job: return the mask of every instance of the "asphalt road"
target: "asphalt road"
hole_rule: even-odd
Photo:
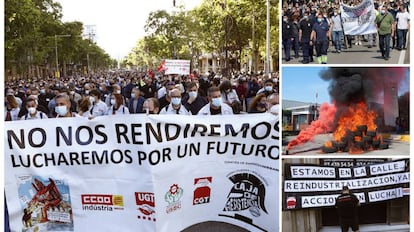
[[[384,60],[381,56],[378,45],[378,41],[376,41],[376,46],[368,48],[368,42],[362,41],[362,45],[352,45],[353,48],[343,49],[341,53],[336,53],[334,47],[330,46],[328,50],[328,60],[327,64],[392,64],[410,64],[410,43],[408,42],[407,49],[399,51],[395,49],[390,50],[390,60]],[[283,65],[288,64],[286,65],[294,64],[292,65],[302,64],[300,61],[303,59],[301,51],[299,53],[299,58],[294,58],[294,53],[291,49],[291,60],[288,62],[285,61],[283,47],[282,49],[282,55],[283,53],[282,63]],[[318,64],[314,56],[314,62],[308,64]],[[409,35],[407,35],[407,39],[409,42]]]
[[[343,152],[339,153],[322,153],[321,148],[325,142],[333,140],[332,134],[324,134],[322,135],[317,135],[313,140],[303,144],[298,145],[292,148],[288,151],[288,155],[317,155],[321,156],[334,155],[350,155],[354,157],[357,155]],[[368,151],[359,155],[376,156],[388,156],[386,157],[395,156],[410,156],[410,146],[409,142],[406,142],[396,139],[399,136],[391,136],[391,138],[383,141],[389,144],[389,149]],[[286,156],[287,143],[295,138],[295,136],[289,136],[284,138],[283,137],[282,155]]]

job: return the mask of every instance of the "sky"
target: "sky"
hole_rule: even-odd
[[[317,103],[332,103],[328,92],[329,82],[322,80],[319,74],[322,70],[326,69],[326,67],[286,67],[286,66],[282,68],[282,100],[290,100],[306,102],[315,102],[316,92],[318,92],[318,96]],[[405,79],[399,88],[399,95],[401,95],[408,91],[410,86],[409,75],[411,75],[407,71]]]
[[[147,1],[135,0],[119,0],[115,1],[109,0],[55,0],[62,5],[63,22],[75,21],[79,21],[86,25],[96,25],[96,39],[97,45],[104,49],[112,58],[119,60],[128,55],[139,39],[145,36],[144,26],[150,12],[158,10],[173,10],[173,0],[151,0]],[[186,9],[191,9],[200,4],[203,0],[176,0],[176,5],[184,5]]]

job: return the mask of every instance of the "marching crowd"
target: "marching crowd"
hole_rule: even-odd
[[[240,74],[228,79],[210,72],[200,76],[195,73],[186,76],[178,75],[149,75],[132,71],[107,71],[85,76],[78,75],[59,78],[7,81],[5,83],[5,121],[26,120],[66,117],[84,117],[90,119],[108,115],[131,114],[166,114],[199,115],[236,114],[271,112],[278,115],[279,107],[279,83],[277,73],[270,77],[262,75],[248,75]]]
[[[342,1],[318,0],[307,1],[301,0],[288,0],[283,2],[282,11],[283,20],[282,25],[283,55],[286,62],[290,61],[293,52],[295,58],[299,58],[301,51],[303,58],[300,62],[306,64],[314,61],[312,57],[316,56],[317,63],[322,64],[326,64],[328,59],[328,50],[331,45],[334,53],[340,53],[345,49],[363,45],[369,48],[376,46],[378,40],[379,50],[383,59],[388,60],[390,57],[390,49],[405,50],[407,45],[407,35],[410,25],[409,0],[374,0],[376,33],[359,35],[347,35],[344,33],[343,20],[340,9],[340,4],[344,4],[353,7],[363,2],[360,0],[346,0]]]

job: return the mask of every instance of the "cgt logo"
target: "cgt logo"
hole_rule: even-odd
[[[194,179],[194,184],[196,187],[195,191],[194,189],[193,205],[205,204],[210,202],[210,198],[211,190],[209,185],[212,183],[212,177],[204,177],[202,178],[198,178]]]
[[[119,195],[96,194],[95,194],[85,194],[81,195],[83,205],[99,205],[118,206],[124,206],[123,200],[123,196]]]

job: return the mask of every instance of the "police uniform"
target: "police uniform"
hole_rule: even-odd
[[[288,22],[283,21],[282,26],[282,36],[283,46],[285,54],[285,59],[286,61],[290,61],[290,51],[292,44],[293,32],[293,28],[292,23],[288,21]]]

